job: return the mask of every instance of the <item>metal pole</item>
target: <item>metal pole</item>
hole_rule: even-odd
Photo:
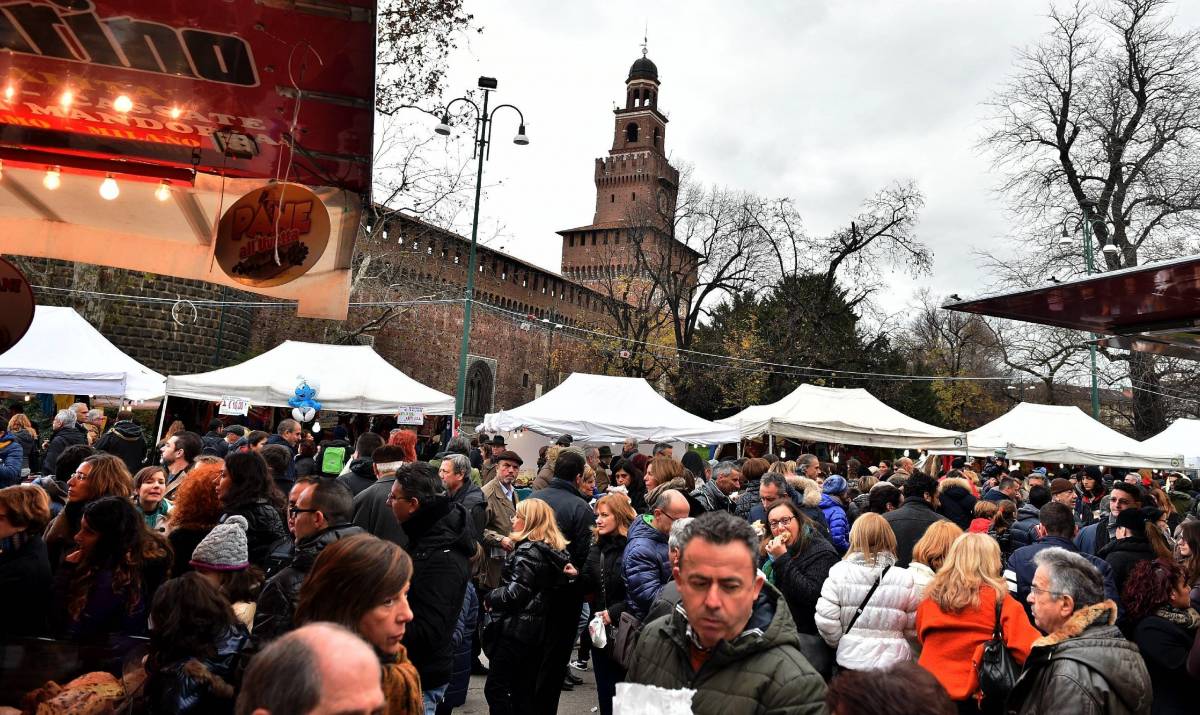
[[[1086,268],[1088,276],[1093,274],[1095,269],[1094,264],[1092,222],[1092,210],[1094,203],[1085,200],[1082,207],[1083,211],[1083,228]],[[1097,352],[1095,342],[1098,336],[1092,333],[1092,341],[1089,345],[1091,380],[1091,414],[1094,419],[1099,420],[1100,416],[1100,408],[1098,388],[1097,359]]]
[[[488,104],[490,92],[485,87],[482,109],[477,121],[478,136],[476,140],[478,156],[473,219],[467,271],[467,283],[465,294],[463,331],[460,347],[455,406],[456,425],[452,425],[452,432],[461,425],[465,403],[467,358],[472,320],[477,254],[477,234],[478,230],[483,168],[487,142]]]

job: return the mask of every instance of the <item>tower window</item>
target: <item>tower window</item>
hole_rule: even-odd
[[[615,194],[611,194],[613,195],[610,195],[610,203],[615,203]]]
[[[636,201],[636,194],[635,192],[631,192],[631,201]]]
[[[569,247],[574,247],[575,243],[574,237],[573,235],[569,237]]]
[[[653,140],[654,146],[659,147],[661,146],[661,128],[655,127],[654,131]]]
[[[635,123],[629,123],[625,129],[626,139],[627,143],[637,143],[639,136],[639,126]]]

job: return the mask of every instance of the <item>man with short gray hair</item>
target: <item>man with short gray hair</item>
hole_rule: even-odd
[[[88,444],[85,432],[77,428],[77,413],[69,408],[57,411],[52,424],[52,435],[46,444],[42,467],[42,474],[54,475],[58,459],[61,454],[67,447],[78,444]]]
[[[1068,712],[1075,713],[1150,713],[1150,678],[1138,647],[1125,639],[1115,625],[1117,609],[1113,601],[1105,599],[1103,582],[1099,570],[1082,555],[1055,547],[1038,552],[1033,559],[1037,566],[1028,598],[1036,625],[1048,635],[1035,641],[1022,673],[1008,701],[1006,710],[1024,714]]]
[[[742,478],[741,472],[733,461],[724,461],[719,463],[713,468],[711,478],[696,488],[692,493],[693,498],[704,508],[705,512],[722,511],[733,513],[734,505],[730,497],[741,488]]]
[[[812,454],[806,453],[800,455],[796,461],[796,468],[799,475],[808,479],[816,481],[818,479],[820,471],[820,463],[818,458]]]
[[[483,530],[487,522],[487,510],[486,499],[481,489],[469,477],[472,467],[469,456],[452,452],[443,458],[438,473],[452,502],[461,504],[468,513],[473,530],[472,536],[478,542],[482,542]]]
[[[370,646],[349,630],[331,623],[313,623],[297,629],[275,640],[252,659],[244,677],[236,705],[236,715],[368,715],[384,711],[387,705],[381,686],[380,662]]]

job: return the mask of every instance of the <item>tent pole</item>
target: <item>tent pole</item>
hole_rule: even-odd
[[[774,446],[774,441],[773,434],[769,433],[768,436],[768,453],[773,454],[775,453]]]
[[[163,399],[160,405],[160,409],[161,411],[159,424],[155,439],[156,443],[162,437],[167,409],[168,395],[164,393]]]

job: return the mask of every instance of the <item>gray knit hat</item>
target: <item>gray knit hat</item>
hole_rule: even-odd
[[[190,565],[194,568],[217,571],[234,571],[249,567],[247,537],[248,522],[245,517],[238,515],[231,515],[211,530],[194,549]]]

